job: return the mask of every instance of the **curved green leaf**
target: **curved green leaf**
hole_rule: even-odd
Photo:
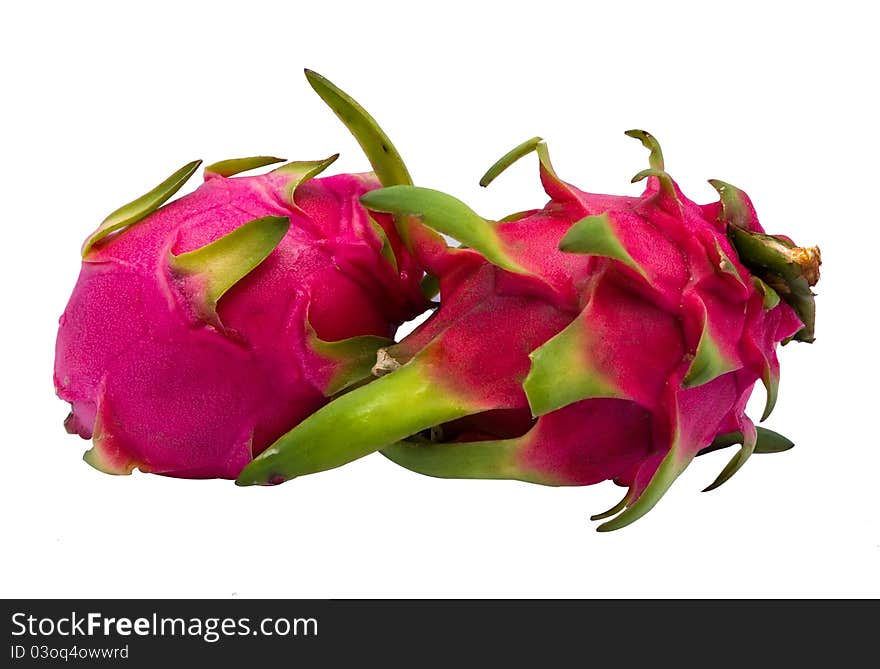
[[[756,444],[754,454],[768,454],[784,452],[792,448],[796,445],[783,435],[763,427],[756,426]],[[720,435],[708,446],[700,450],[697,455],[702,455],[735,445],[743,443],[743,436],[741,432],[733,432]]]
[[[573,224],[559,244],[559,248],[564,252],[586,254],[611,258],[623,263],[647,279],[647,273],[630,255],[619,238],[608,213],[597,216],[587,216]]]
[[[398,264],[391,244],[383,227],[371,217],[369,217],[369,221],[372,227],[382,244],[380,254],[386,259],[396,272],[398,271]]]
[[[523,438],[459,443],[421,443],[414,441],[398,442],[387,447],[382,450],[383,455],[400,466],[420,474],[440,478],[461,479],[517,480],[548,485],[555,485],[545,476],[538,476],[521,468],[518,461],[518,456],[524,442]]]
[[[289,229],[290,221],[287,217],[267,216],[250,221],[215,241],[192,251],[169,258],[169,265],[174,272],[185,275],[198,276],[201,280],[204,304],[200,305],[204,314],[208,316],[215,316],[217,303],[223,294],[261,263],[276,247]]]
[[[667,491],[680,474],[684,471],[692,459],[684,451],[677,442],[663,459],[647,487],[636,500],[627,502],[628,506],[623,512],[598,527],[596,531],[605,532],[620,529],[634,522],[643,516],[654,507]]]
[[[660,171],[665,170],[663,156],[659,143],[653,135],[643,130],[633,129],[625,132],[625,135],[637,139],[650,151],[649,164],[651,168]]]
[[[631,183],[637,183],[649,177],[655,177],[659,180],[662,192],[669,197],[680,207],[681,203],[678,197],[673,180],[666,171],[650,168],[639,172],[631,179]]]
[[[614,516],[626,507],[630,500],[630,495],[628,491],[619,502],[607,510],[603,512],[590,516],[590,520],[595,521],[602,520]]]
[[[515,273],[530,274],[506,250],[493,225],[481,217],[460,200],[439,191],[415,186],[393,186],[369,192],[361,197],[362,204],[370,210],[384,212],[399,216],[416,216],[428,227],[457,239],[466,246],[479,252],[489,261],[502,268]]]
[[[719,345],[711,331],[707,310],[703,304],[703,327],[694,357],[682,382],[683,388],[690,388],[702,385],[722,375],[738,368],[737,361],[730,359],[723,354]]]
[[[627,398],[624,393],[592,363],[590,352],[592,345],[588,323],[582,314],[560,332],[530,354],[531,366],[523,385],[533,416],[539,416],[581,400],[591,398]]]
[[[479,185],[483,187],[487,186],[504,171],[521,158],[536,150],[539,144],[543,141],[541,137],[536,136],[525,141],[513,148],[503,156],[490,167],[479,181]]]
[[[721,205],[721,220],[729,224],[747,230],[751,230],[754,224],[753,215],[745,200],[745,193],[733,185],[717,179],[711,179],[707,181],[719,193]]]
[[[281,437],[243,470],[236,481],[236,485],[262,485],[279,483],[299,476],[335,468],[388,446],[422,430],[483,410],[481,406],[440,388],[430,366],[423,361],[414,360],[394,371],[340,396],[304,420],[292,430]]]
[[[319,175],[338,159],[339,155],[338,153],[322,160],[312,161],[295,161],[289,162],[275,169],[274,172],[293,176],[286,188],[287,193],[287,198],[292,207],[304,215],[306,213],[296,204],[296,194],[298,189],[305,183]]]
[[[752,276],[752,282],[757,291],[762,295],[763,301],[763,309],[768,310],[775,308],[779,303],[781,299],[778,293],[765,282],[756,276]]]
[[[742,446],[726,465],[722,471],[712,483],[702,491],[707,492],[715,489],[719,487],[733,476],[746,462],[755,450],[757,439],[757,433],[755,427],[750,420],[744,417],[744,428],[742,434]]]
[[[217,175],[223,177],[229,177],[242,172],[277,163],[283,162],[286,159],[268,156],[256,156],[251,157],[228,159],[211,164],[205,168],[205,173]]]
[[[306,69],[305,74],[308,81],[315,91],[332,110],[352,134],[363,150],[372,166],[377,177],[384,186],[409,185],[413,183],[410,175],[399,153],[390,140],[375,120],[365,109],[346,93],[318,73]]]
[[[97,229],[86,239],[82,249],[82,256],[86,257],[94,246],[109,235],[135,224],[156,210],[176,193],[198,168],[202,161],[197,160],[189,163],[179,169],[161,183],[151,190],[133,201],[117,209],[107,216]]]

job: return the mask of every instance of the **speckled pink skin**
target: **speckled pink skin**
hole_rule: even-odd
[[[425,307],[419,288],[421,272],[402,248],[390,219],[378,217],[397,255],[398,271],[381,255],[382,244],[357,198],[379,184],[372,175],[340,175],[308,181],[296,190],[296,207],[288,199],[289,174],[275,172],[260,176],[227,178],[207,173],[204,185],[93,249],[83,262],[80,276],[60,323],[56,347],[55,384],[59,396],[73,405],[67,429],[95,442],[86,459],[97,468],[113,473],[128,473],[135,469],[185,478],[235,477],[246,464],[285,431],[326,402],[324,391],[336,365],[309,348],[308,322],[321,339],[332,341],[360,335],[393,336],[397,326]],[[218,302],[219,327],[203,320],[188,282],[169,271],[168,257],[200,248],[254,219],[270,215],[290,217],[290,229],[278,246],[262,263],[229,290]]]

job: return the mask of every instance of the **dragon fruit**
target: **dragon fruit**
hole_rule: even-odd
[[[779,378],[778,342],[813,340],[814,304],[810,287],[818,280],[819,249],[797,247],[788,237],[765,235],[746,193],[728,184],[711,180],[721,200],[701,207],[685,197],[665,169],[659,143],[645,131],[630,131],[650,152],[650,167],[632,179],[647,182],[641,197],[587,194],[557,177],[544,142],[535,137],[506,154],[483,178],[484,186],[517,159],[534,150],[539,155],[541,181],[551,201],[543,208],[490,223],[451,196],[424,188],[397,186],[370,192],[360,199],[371,211],[392,213],[427,271],[439,279],[441,302],[436,313],[404,340],[381,351],[373,372],[381,378],[333,401],[281,438],[242,472],[238,484],[268,484],[335,467],[379,449],[392,460],[412,470],[438,477],[512,479],[548,485],[587,485],[610,479],[629,490],[620,504],[593,519],[612,518],[598,527],[604,531],[625,527],[649,511],[697,454],[738,443],[742,446],[709,489],[722,485],[755,451],[781,451],[792,444],[775,433],[756,427],[744,411],[757,380],[766,386],[765,419],[776,402]],[[461,248],[448,248],[437,231],[462,241]]]
[[[110,214],[84,244],[81,273],[60,322],[56,348],[55,384],[58,395],[72,405],[66,429],[94,442],[84,459],[107,473],[128,474],[134,469],[185,478],[236,477],[248,462],[293,425],[369,373],[378,349],[391,343],[397,326],[426,307],[420,288],[422,273],[402,244],[389,216],[370,216],[357,199],[381,184],[374,174],[345,174],[315,179],[336,157],[321,161],[291,162],[259,176],[233,176],[245,171],[283,161],[270,156],[228,160],[206,167],[204,183],[189,195],[162,206],[198,168],[199,161],[189,163],[144,196]],[[314,88],[324,95],[346,95],[318,75],[307,73]],[[395,153],[397,174],[384,174],[385,184],[409,182]]]

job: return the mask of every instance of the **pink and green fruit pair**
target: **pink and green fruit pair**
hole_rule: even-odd
[[[481,183],[485,186],[513,162],[534,150],[549,202],[542,208],[490,222],[450,195],[413,185],[393,146],[364,109],[325,80],[311,74],[312,83],[362,145],[384,187],[365,175],[308,181],[320,164],[291,164],[262,177],[211,176],[198,191],[118,232],[114,214],[87,243],[83,274],[62,322],[55,375],[60,395],[75,406],[69,426],[96,443],[86,459],[109,471],[147,470],[182,476],[237,476],[239,485],[272,484],[345,464],[377,450],[408,469],[438,477],[513,479],[549,485],[587,485],[609,479],[628,489],[620,504],[594,518],[610,518],[600,530],[623,528],[649,511],[694,457],[706,451],[742,444],[710,489],[732,477],[753,452],[775,452],[792,446],[784,437],[755,426],[744,410],[757,381],[766,388],[765,419],[775,405],[779,380],[778,343],[813,338],[814,304],[810,288],[818,280],[819,249],[797,247],[789,238],[765,234],[744,191],[714,180],[720,201],[701,206],[686,198],[666,171],[657,140],[644,131],[628,132],[650,150],[649,168],[635,175],[647,185],[640,197],[589,194],[558,178],[539,137],[520,144],[490,169]],[[397,325],[426,306],[419,287],[423,269],[440,292],[440,308],[413,333],[396,344],[388,339]],[[247,193],[242,206],[229,193]],[[450,248],[443,234],[462,243]]]

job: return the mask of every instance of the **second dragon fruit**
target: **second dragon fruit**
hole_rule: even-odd
[[[538,137],[514,149],[487,173],[484,186],[513,161],[534,150],[539,154],[541,180],[551,201],[543,208],[491,223],[454,198],[429,189],[401,185],[366,194],[361,200],[370,210],[394,214],[429,273],[439,278],[441,302],[438,312],[402,342],[383,351],[375,372],[383,377],[330,403],[279,440],[241,474],[239,484],[272,483],[330,468],[377,450],[409,469],[440,477],[507,478],[551,485],[587,485],[610,479],[629,489],[621,503],[597,518],[616,516],[599,527],[604,531],[624,527],[648,512],[696,455],[719,440],[743,445],[710,488],[727,481],[756,449],[759,431],[745,414],[746,403],[757,380],[767,388],[766,418],[776,401],[779,373],[775,347],[788,339],[813,340],[813,304],[810,286],[818,279],[819,249],[798,247],[786,237],[765,235],[747,195],[729,184],[713,180],[721,201],[701,207],[685,197],[665,169],[659,143],[645,131],[629,132],[651,151],[650,167],[633,178],[648,184],[640,198],[588,194],[561,180],[551,166],[545,144]],[[465,246],[448,249],[432,230],[458,238]]]

